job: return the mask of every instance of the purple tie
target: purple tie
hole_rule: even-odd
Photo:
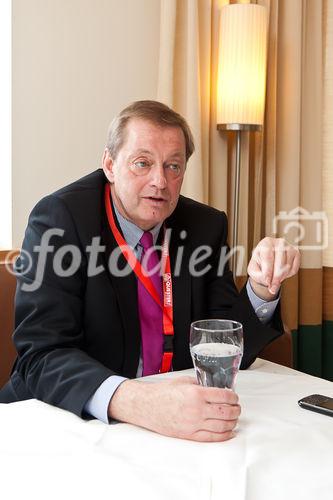
[[[161,307],[155,301],[151,296],[139,279],[138,282],[138,303],[142,345],[143,365],[143,376],[157,374],[161,366],[163,351],[163,315]],[[143,267],[149,274],[149,276],[162,302],[163,298],[162,291],[162,280],[159,273],[160,267],[160,262],[156,250],[152,250],[153,244],[152,234],[148,231],[142,235],[140,240],[143,250],[141,261]],[[144,256],[149,249],[148,258]],[[154,268],[154,273],[149,272]]]

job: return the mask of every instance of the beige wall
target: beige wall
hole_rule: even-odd
[[[21,245],[28,215],[33,206],[42,196],[99,167],[108,124],[112,116],[133,99],[156,99],[157,92],[160,0],[13,0],[13,159],[12,163],[13,183],[13,248]]]

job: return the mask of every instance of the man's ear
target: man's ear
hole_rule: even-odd
[[[114,164],[109,152],[107,148],[105,148],[102,159],[102,167],[105,174],[110,183],[114,183],[114,177],[113,168]]]

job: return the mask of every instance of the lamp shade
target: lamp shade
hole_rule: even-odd
[[[266,82],[267,34],[267,12],[264,6],[253,4],[229,4],[222,7],[221,12],[219,42],[219,57],[217,91],[217,124],[222,125],[235,124],[259,126],[263,124]]]

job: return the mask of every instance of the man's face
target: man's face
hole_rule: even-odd
[[[186,163],[186,151],[184,134],[180,127],[158,126],[147,120],[132,118],[126,126],[124,143],[118,152],[116,158],[112,159],[106,149],[103,158],[103,169],[111,185],[112,198],[119,212],[126,218],[144,230],[148,230],[166,219],[173,211],[177,204],[184,175]]]

